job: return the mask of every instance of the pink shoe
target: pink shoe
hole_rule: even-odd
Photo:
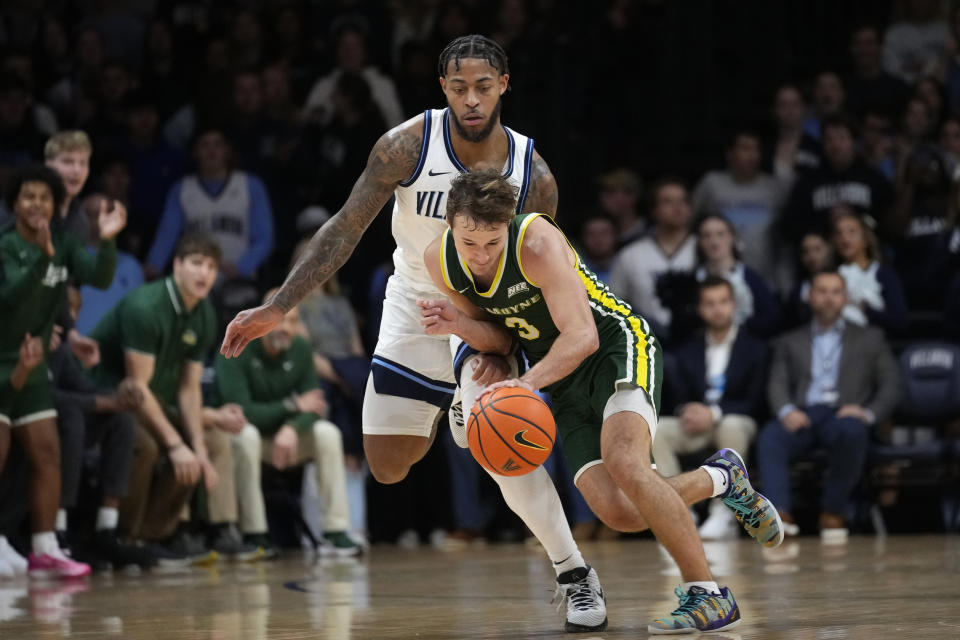
[[[75,561],[65,557],[58,557],[50,554],[36,555],[32,553],[29,556],[29,565],[28,572],[30,577],[69,578],[77,578],[86,576],[91,573],[91,567],[87,564]]]

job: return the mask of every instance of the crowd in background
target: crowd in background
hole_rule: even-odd
[[[921,339],[960,340],[960,8],[933,0],[869,3],[746,3],[756,14],[724,4],[612,0],[587,9],[549,0],[378,2],[91,1],[5,2],[0,13],[0,185],[6,193],[18,168],[44,162],[60,175],[69,198],[63,218],[84,244],[98,245],[98,217],[117,202],[127,210],[113,282],[104,292],[87,286],[75,290],[70,362],[82,361],[84,338],[144,283],[158,283],[195,253],[216,262],[209,295],[216,324],[208,348],[237,310],[254,305],[283,278],[300,244],[338,211],[381,133],[428,108],[443,107],[434,60],[447,42],[466,33],[483,32],[505,46],[513,73],[501,116],[505,124],[534,138],[560,185],[558,220],[591,268],[649,322],[669,353],[663,411],[672,443],[657,458],[694,452],[729,431],[737,447],[786,462],[798,452],[772,435],[804,417],[811,425],[830,420],[809,408],[837,403],[837,379],[816,393],[797,387],[787,345],[820,317],[865,331],[881,351],[864,351],[852,366],[883,372],[840,398],[860,411],[841,416],[862,425],[843,447],[864,450],[894,411],[897,385],[890,355]],[[226,369],[209,349],[204,397],[210,429],[239,436],[254,421],[244,459],[265,459],[280,469],[313,460],[314,502],[338,504],[334,531],[411,542],[433,530],[454,529],[449,541],[481,537],[494,525],[474,482],[430,480],[473,462],[455,447],[435,447],[424,466],[398,487],[367,487],[365,504],[359,410],[393,249],[386,207],[339,274],[301,305],[287,332],[263,343],[269,355],[303,351],[310,372],[287,415],[256,405],[255,390],[234,398],[217,376],[263,375]],[[218,528],[205,542],[245,558],[271,546],[256,486],[208,500]],[[793,12],[801,25],[824,24],[829,37],[818,54],[803,42],[773,43],[743,26],[775,21]],[[597,525],[567,478],[559,477],[578,535],[597,535]],[[752,381],[736,408],[723,405],[735,385],[727,364],[750,356]],[[663,26],[683,34],[712,15],[737,44],[715,34],[693,45],[690,33],[665,43]],[[821,510],[821,528],[840,528],[833,519],[858,478],[843,477]],[[284,421],[308,413],[299,436],[335,443],[299,454]],[[688,56],[728,69],[728,86],[701,83]],[[154,554],[206,558],[187,538]],[[840,306],[818,277],[835,270],[843,289]],[[175,530],[186,495],[169,514],[170,527],[146,538],[167,539]],[[329,448],[341,452],[344,479],[330,479]],[[13,537],[19,511],[3,503],[3,528]],[[744,63],[745,52],[770,48],[768,60]],[[50,149],[49,139],[78,130],[66,147]],[[331,546],[353,552],[363,541],[335,538]],[[197,233],[216,248],[182,248]],[[432,487],[439,499],[421,503],[421,487]],[[218,466],[221,483],[237,460]],[[718,286],[730,300],[712,300]],[[8,204],[0,220],[17,215]]]

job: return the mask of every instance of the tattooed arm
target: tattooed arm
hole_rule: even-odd
[[[524,204],[522,213],[530,213],[535,212],[544,213],[554,218],[556,217],[558,198],[557,184],[546,162],[538,152],[534,151],[530,172],[530,188],[527,199]]]
[[[423,133],[423,116],[418,116],[383,135],[373,147],[364,170],[356,182],[345,204],[331,219],[318,230],[276,294],[263,306],[241,312],[229,325],[220,352],[227,357],[238,356],[250,341],[264,335],[274,328],[288,311],[295,306],[311,291],[323,283],[345,263],[366,229],[389,199],[398,183],[410,177],[416,166],[421,149]]]

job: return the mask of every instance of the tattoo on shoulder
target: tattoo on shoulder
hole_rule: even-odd
[[[369,154],[366,167],[354,185],[344,205],[314,236],[271,303],[285,313],[295,306],[314,289],[323,283],[346,262],[369,225],[390,199],[396,186],[412,174],[418,161],[422,143],[422,124],[406,123],[382,135]]]
[[[558,200],[558,191],[556,181],[544,159],[535,151],[531,162],[530,189],[524,208],[523,213],[534,212],[544,213],[552,217],[556,216]]]

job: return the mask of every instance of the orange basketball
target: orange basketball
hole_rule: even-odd
[[[500,475],[513,476],[527,474],[545,462],[549,456],[555,439],[556,431],[555,421],[549,408],[535,393],[520,387],[503,387],[485,396],[472,407],[466,427],[468,444],[474,458],[489,471]]]

